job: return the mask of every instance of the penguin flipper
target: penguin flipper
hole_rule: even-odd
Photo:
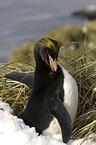
[[[61,130],[62,134],[62,138],[64,143],[67,143],[71,137],[72,133],[72,123],[68,112],[62,102],[59,96],[56,96],[55,100],[53,96],[53,100],[52,98],[51,102],[49,106],[50,113],[58,120]]]
[[[4,77],[8,79],[9,79],[20,82],[28,86],[29,89],[33,89],[32,88],[34,81],[34,75],[33,74],[25,73],[21,73],[15,72],[17,73],[14,72],[12,73],[6,74]]]

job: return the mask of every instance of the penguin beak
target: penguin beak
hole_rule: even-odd
[[[49,55],[48,54],[49,58],[49,61],[50,67],[52,70],[52,71],[56,72],[57,70],[57,63],[56,58],[54,61],[53,58]]]

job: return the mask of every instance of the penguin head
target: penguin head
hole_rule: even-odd
[[[55,72],[56,70],[57,72],[57,60],[60,47],[59,43],[55,40],[51,38],[41,38],[43,39],[39,40],[34,49],[34,51],[35,59],[36,63],[42,63],[46,65],[51,68],[51,70]]]

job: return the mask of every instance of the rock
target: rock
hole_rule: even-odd
[[[96,5],[90,5],[86,7],[79,11],[75,12],[74,11],[72,15],[74,16],[78,16],[85,17],[91,20],[96,19]]]

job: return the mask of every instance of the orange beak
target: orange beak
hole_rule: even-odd
[[[49,54],[49,61],[50,67],[52,70],[52,71],[56,72],[57,70],[57,65],[56,58],[54,61],[53,59]]]

